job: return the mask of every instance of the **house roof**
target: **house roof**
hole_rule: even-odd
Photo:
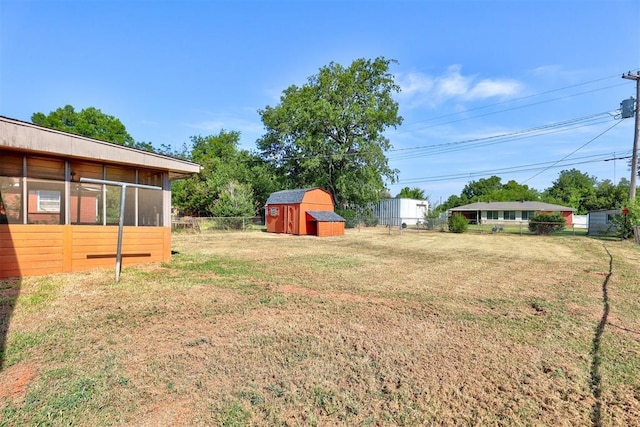
[[[200,172],[201,168],[198,164],[107,142],[76,135],[0,116],[0,147],[12,150],[96,161],[168,171],[171,178],[178,178]]]
[[[498,210],[521,211],[550,211],[552,212],[575,211],[574,208],[558,205],[535,201],[523,201],[519,202],[477,202],[449,209],[452,211],[483,211]]]
[[[266,201],[266,205],[273,204],[302,203],[304,196],[308,191],[313,190],[320,187],[312,187],[314,188],[299,189],[283,190],[276,192],[272,193]]]
[[[319,222],[346,222],[346,220],[342,217],[336,213],[332,211],[307,211],[306,213]]]

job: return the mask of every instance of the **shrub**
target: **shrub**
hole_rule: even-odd
[[[449,231],[456,233],[463,233],[467,231],[468,227],[468,220],[463,215],[459,214],[455,214],[450,216],[448,222]]]
[[[622,239],[628,239],[634,236],[633,227],[640,225],[640,198],[637,198],[631,201],[627,201],[624,208],[621,210],[621,214],[614,217],[613,222],[616,228],[618,237]],[[625,208],[627,213],[628,214],[624,215]]]
[[[530,218],[528,227],[530,231],[538,235],[550,235],[555,232],[563,230],[565,227],[565,221],[563,216],[559,213],[548,214],[543,213],[535,215]]]
[[[358,217],[356,211],[347,209],[336,209],[336,213],[345,219],[345,228],[355,228],[358,224]]]
[[[364,223],[366,227],[374,227],[378,225],[378,220],[372,212],[368,212],[365,216],[364,219]]]

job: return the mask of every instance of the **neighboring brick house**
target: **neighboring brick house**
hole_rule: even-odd
[[[574,208],[534,201],[522,201],[520,202],[478,202],[449,209],[449,215],[457,214],[461,214],[467,218],[471,224],[503,224],[528,222],[531,217],[537,214],[544,213],[561,213],[567,226],[573,225],[573,216]]]

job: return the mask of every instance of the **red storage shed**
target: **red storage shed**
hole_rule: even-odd
[[[268,232],[301,235],[313,235],[321,237],[344,235],[344,229],[345,219],[334,212],[334,203],[332,195],[328,192],[320,188],[285,190],[277,192],[271,194],[266,203],[266,223]]]

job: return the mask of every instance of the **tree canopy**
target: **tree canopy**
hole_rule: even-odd
[[[482,178],[476,181],[470,181],[463,189],[459,196],[453,195],[448,198],[446,202],[437,207],[438,211],[443,211],[455,207],[479,201],[520,201],[524,200],[531,201],[539,201],[541,197],[538,191],[525,185],[520,184],[513,180],[509,181],[504,185],[501,178],[497,176],[492,176],[488,178]]]
[[[267,133],[257,142],[263,158],[275,167],[286,180],[289,187],[321,186],[332,193],[338,206],[358,205],[363,206],[370,202],[376,202],[386,187],[386,181],[395,182],[398,171],[390,168],[385,152],[391,148],[391,142],[381,134],[387,127],[400,125],[403,119],[398,114],[398,104],[391,96],[400,90],[388,68],[393,61],[380,57],[373,60],[357,59],[347,68],[333,62],[323,67],[301,87],[294,85],[284,90],[278,105],[274,107],[268,106],[259,112]]]
[[[258,156],[247,151],[238,149],[240,133],[236,131],[227,131],[223,129],[216,135],[191,137],[191,149],[187,148],[183,149],[182,157],[202,165],[204,170],[192,177],[174,182],[172,188],[174,205],[187,213],[200,216],[253,216],[258,212],[270,194],[282,187],[269,165]]]
[[[47,115],[40,112],[36,112],[31,116],[31,120],[34,124],[71,133],[78,135],[101,140],[125,146],[132,147],[136,146],[133,138],[127,131],[121,121],[113,116],[102,113],[100,110],[93,107],[89,107],[78,112],[77,113],[72,105],[68,105],[51,112]]]
[[[406,187],[405,187],[400,190],[396,197],[399,198],[407,198],[420,200],[424,200],[427,198],[424,193],[424,190],[421,189],[417,187],[412,188]]]
[[[576,208],[578,214],[586,214],[595,203],[596,195],[595,187],[597,182],[597,178],[582,172],[574,168],[574,169],[561,171],[558,178],[552,184],[544,193],[545,196],[557,203]]]
[[[471,181],[462,189],[461,197],[469,201],[469,203],[477,201],[510,201],[527,200],[531,201],[540,199],[540,195],[538,191],[527,186],[520,184],[513,180],[508,181],[506,184],[503,184],[501,178],[497,176],[492,176],[489,178],[482,178],[477,181]]]

